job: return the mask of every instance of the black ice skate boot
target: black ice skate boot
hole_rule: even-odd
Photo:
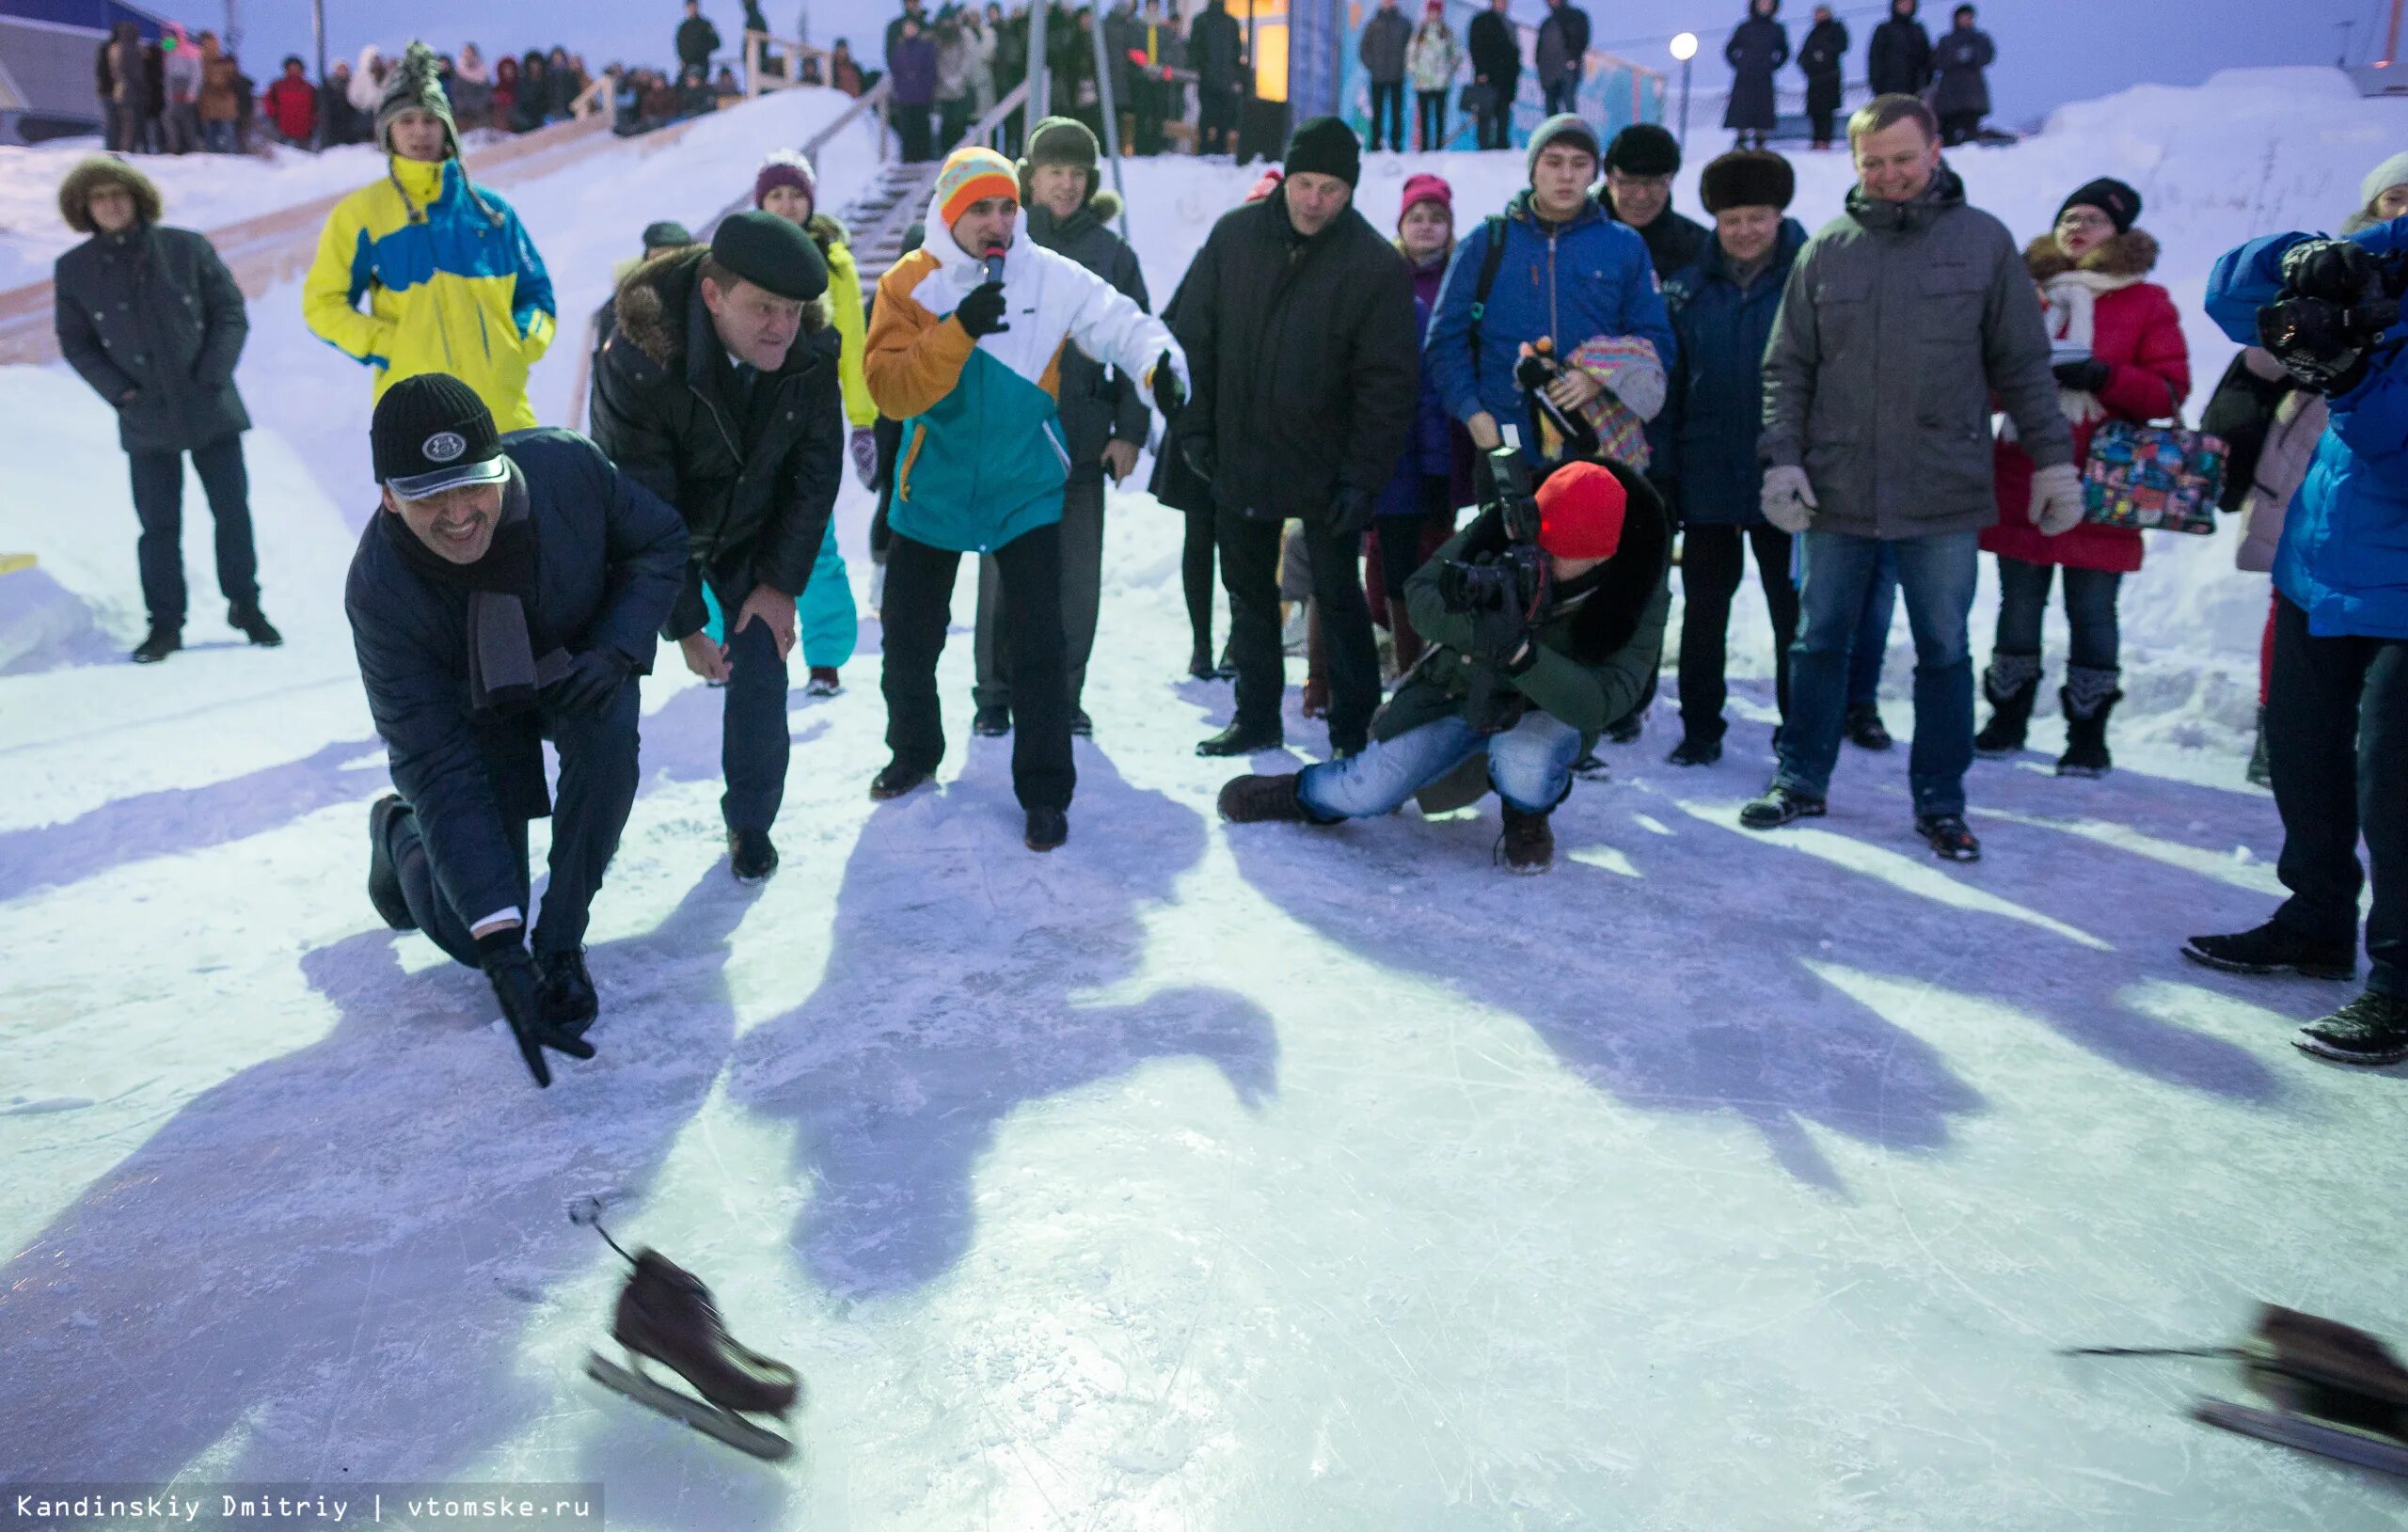
[[[783,1458],[792,1449],[790,1441],[742,1416],[760,1414],[783,1418],[796,1404],[800,1382],[792,1367],[740,1345],[728,1334],[707,1287],[696,1277],[648,1248],[641,1251],[616,1307],[611,1335],[629,1352],[630,1367],[623,1369],[593,1354],[586,1369],[597,1382],[742,1450],[766,1459]],[[643,1375],[644,1358],[673,1368],[700,1397],[690,1397]]]

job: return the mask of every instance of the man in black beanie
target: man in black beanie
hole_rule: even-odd
[[[657,628],[676,593],[688,539],[674,513],[579,435],[546,428],[498,435],[492,414],[467,384],[447,373],[421,373],[394,383],[377,403],[371,436],[382,498],[351,563],[344,599],[360,673],[397,790],[372,806],[370,901],[393,929],[421,929],[452,958],[485,971],[538,1085],[550,1083],[544,1049],[589,1059],[594,1049],[580,1037],[599,1010],[581,951],[590,903],[612,857],[638,787],[638,676],[650,671]],[[530,956],[529,820],[553,818],[548,879]],[[547,790],[542,745],[549,738],[561,758],[557,807]]]
[[[1709,231],[1700,223],[1671,210],[1671,188],[1683,162],[1678,139],[1657,123],[1634,123],[1618,132],[1605,152],[1605,202],[1609,215],[1637,231],[1647,245],[1653,268],[1660,282],[1687,266],[1704,252]]]
[[[1280,747],[1284,681],[1276,572],[1283,522],[1301,520],[1331,675],[1330,746],[1340,756],[1363,750],[1382,684],[1358,564],[1360,536],[1402,450],[1419,397],[1418,335],[1409,266],[1351,204],[1360,167],[1360,141],[1344,122],[1327,116],[1303,123],[1290,142],[1283,182],[1267,197],[1224,215],[1188,270],[1174,330],[1188,356],[1195,394],[1173,429],[1188,463],[1212,486],[1216,538],[1231,609],[1230,656],[1238,671],[1236,719],[1196,748],[1201,755],[1229,757]]]
[[[709,246],[671,250],[643,262],[621,283],[614,307],[618,328],[595,371],[590,414],[595,441],[627,473],[676,507],[691,534],[690,562],[661,635],[679,642],[689,671],[724,687],[722,812],[735,877],[751,884],[771,876],[779,859],[768,833],[781,804],[790,751],[786,663],[798,638],[797,597],[807,586],[840,482],[848,445],[838,384],[839,341],[826,300],[828,268],[810,236],[785,217],[750,210],[722,220]],[[706,636],[705,581],[726,617],[724,646]]]

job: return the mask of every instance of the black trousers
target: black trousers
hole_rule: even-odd
[[[1198,151],[1202,153],[1233,152],[1239,127],[1240,97],[1236,89],[1207,89],[1198,86]]]
[[[1725,731],[1727,629],[1732,603],[1743,575],[1747,546],[1752,545],[1758,575],[1770,612],[1775,645],[1777,703],[1784,721],[1789,710],[1789,662],[1799,617],[1799,596],[1789,576],[1791,536],[1769,524],[1748,527],[1691,523],[1685,527],[1681,570],[1684,606],[1678,669],[1680,705],[1686,737],[1704,741],[1720,740]]]
[[[600,716],[563,716],[539,703],[545,735],[555,742],[559,759],[547,885],[531,943],[538,953],[578,951],[583,944],[593,901],[619,843],[639,786],[639,687],[631,676]],[[460,910],[439,886],[413,814],[395,819],[389,849],[406,904],[419,927],[458,962],[479,966],[470,923],[483,920],[495,910]],[[518,870],[519,906],[524,912],[530,897],[527,820],[503,821]]]
[[[2273,651],[2266,713],[2266,732],[2274,796],[2286,834],[2277,873],[2291,895],[2276,913],[2275,922],[2318,940],[2340,944],[2355,936],[2359,893],[2366,878],[2356,853],[2363,835],[2371,870],[2372,898],[2364,930],[2371,989],[2408,995],[2408,640],[2310,635],[2305,612],[2287,597],[2276,597]]]
[[[1061,597],[1061,528],[1051,522],[1022,534],[992,552],[1006,607],[1012,682],[1014,787],[1022,808],[1068,808],[1074,789]],[[886,740],[896,763],[933,773],[945,749],[936,671],[945,640],[961,553],[930,546],[898,531],[892,536],[881,620],[884,649],[881,687],[889,716]]]
[[[1104,539],[1105,488],[1102,474],[1074,476],[1065,486],[1060,535],[1061,602],[1066,696],[1074,714],[1080,707],[1100,612],[1101,558]],[[979,706],[1013,707],[1014,694],[1010,633],[1011,614],[995,558],[981,557],[974,638],[976,681],[973,696]]]
[[[151,624],[181,628],[188,607],[182,554],[182,452],[171,450],[129,451],[132,494],[140,526],[137,553],[144,599]],[[247,479],[240,434],[231,434],[190,452],[214,522],[216,572],[219,589],[230,605],[256,605],[259,596],[256,556],[247,500]]]
[[[1281,704],[1285,683],[1277,575],[1283,523],[1276,519],[1252,518],[1223,506],[1216,513],[1216,538],[1230,610],[1229,654],[1236,670],[1236,722],[1249,731],[1281,731]],[[1377,653],[1359,568],[1359,533],[1332,534],[1323,524],[1307,520],[1303,529],[1330,678],[1329,740],[1334,750],[1359,751],[1367,742],[1370,720],[1382,696]]]
[[[1509,148],[1512,103],[1511,93],[1513,87],[1499,87],[1504,93],[1502,100],[1493,93],[1487,103],[1476,108],[1476,135],[1478,146],[1483,150]]]
[[[1215,549],[1214,513],[1209,509],[1186,511],[1181,562],[1182,590],[1195,651],[1211,660],[1212,645]]]
[[[1978,135],[1985,112],[1956,112],[1941,115],[1940,119],[1943,144],[1949,147],[1960,146]]]
[[[1419,146],[1423,152],[1434,152],[1444,147],[1447,136],[1448,91],[1417,91]]]
[[[926,162],[933,158],[931,105],[892,103],[888,112],[898,135],[901,159],[907,163]]]
[[[1378,151],[1383,146],[1383,126],[1385,122],[1386,147],[1402,151],[1405,149],[1403,119],[1404,87],[1402,82],[1375,82],[1370,83],[1370,150]]]
[[[1834,141],[1836,109],[1809,111],[1811,142],[1817,146],[1830,145]]]

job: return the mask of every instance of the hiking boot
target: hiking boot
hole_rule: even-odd
[[[755,885],[765,881],[776,872],[779,862],[778,854],[768,832],[763,829],[731,829],[728,833],[731,873],[740,884]]]
[[[1065,844],[1068,836],[1067,812],[1057,808],[1037,807],[1027,810],[1025,817],[1024,843],[1031,851],[1048,852]]]
[[[1723,753],[1723,747],[1720,739],[1704,739],[1694,736],[1685,736],[1666,757],[1670,765],[1685,767],[1710,766],[1719,761]]]
[[[371,805],[371,864],[368,879],[368,894],[373,908],[389,928],[401,931],[416,930],[419,924],[408,909],[391,851],[390,837],[399,820],[413,811],[398,794],[388,794]]]
[[[1845,738],[1859,748],[1873,751],[1885,751],[1893,748],[1894,741],[1882,719],[1877,703],[1853,703],[1847,708],[1844,724]],[[1775,747],[1777,750],[1781,730],[1776,729]]]
[[[583,1035],[598,1015],[598,996],[584,960],[582,948],[555,952],[538,952],[533,956],[539,973],[544,1018],[550,1025],[573,1036]]]
[[[1224,731],[1198,743],[1195,752],[1203,758],[1232,757],[1280,749],[1284,747],[1284,731],[1276,722],[1267,729],[1257,729],[1233,722]]]
[[[1823,816],[1827,812],[1826,800],[1782,783],[1774,783],[1757,798],[1743,805],[1738,815],[1741,826],[1753,829],[1767,829],[1786,825],[1801,818]]]
[[[1554,858],[1554,843],[1548,813],[1529,813],[1508,804],[1503,807],[1503,829],[1496,853],[1497,860],[1507,871],[1519,875],[1537,875],[1550,870]]]
[[[2279,924],[2271,922],[2251,930],[2233,934],[2192,937],[2181,947],[2183,956],[2206,967],[2227,972],[2255,975],[2292,972],[2315,979],[2346,980],[2355,976],[2355,940],[2337,944],[2314,941]]]
[[[1919,815],[1914,823],[1917,830],[1941,860],[1973,861],[1980,860],[1980,845],[1961,814],[1943,813]]]
[[[2408,998],[2368,989],[2333,1014],[2302,1027],[2293,1043],[2305,1052],[2337,1062],[2364,1066],[2384,1066],[2408,1059]]]
[[[2060,688],[2060,698],[2067,723],[2068,744],[2056,765],[2056,774],[2062,777],[2099,778],[2110,772],[2113,763],[2106,740],[2107,719],[2123,694],[2115,690],[2106,695],[2087,717],[2078,716],[2069,688]]]
[[[1299,773],[1237,776],[1225,784],[1218,796],[1218,810],[1223,820],[1232,823],[1311,822],[1298,797]]]
[[[974,734],[983,737],[1000,737],[1010,734],[1012,723],[1009,708],[1002,704],[984,704],[975,708],[971,725]]]
[[[230,624],[244,634],[247,640],[255,646],[273,648],[282,646],[282,635],[266,618],[256,602],[230,604],[228,615]]]
[[[905,795],[930,780],[931,772],[905,765],[898,760],[891,762],[875,776],[869,789],[869,796],[875,800],[890,800]]]
[[[146,638],[131,654],[130,658],[135,664],[155,664],[181,649],[181,625],[153,622]]]

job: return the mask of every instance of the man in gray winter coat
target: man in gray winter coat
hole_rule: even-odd
[[[273,647],[282,639],[261,610],[241,434],[250,424],[232,378],[248,329],[244,297],[231,274],[201,233],[161,226],[162,199],[148,177],[114,157],[93,156],[77,165],[59,187],[59,212],[71,228],[90,237],[57,259],[55,274],[55,325],[61,355],[118,414],[121,445],[128,454],[135,507],[142,529],[137,547],[150,633],[131,657],[137,663],[155,663],[179,649],[187,604],[180,537],[184,455],[189,452],[214,515],[218,585],[230,604],[229,621],[255,644]]]
[[[1882,96],[1858,111],[1848,127],[1859,179],[1843,213],[1810,240],[1793,266],[1764,367],[1762,507],[1766,519],[1802,542],[1801,631],[1793,650],[1791,704],[1772,785],[1741,812],[1743,825],[1765,829],[1822,813],[1841,735],[1850,639],[1883,545],[1893,549],[1917,649],[1914,743],[1909,771],[1918,830],[1943,859],[1975,861],[1980,848],[1964,823],[1963,775],[1972,758],[1973,692],[1966,624],[1975,587],[1978,533],[1997,520],[1989,417],[1995,393],[2035,465],[2032,520],[2052,537],[2080,522],[2083,499],[2036,296],[2014,239],[1997,219],[1965,204],[1962,182],[1943,165],[1934,116],[1914,97]]]
[[[1070,343],[1058,357],[1058,403],[1065,450],[1070,461],[1061,524],[1061,607],[1072,734],[1085,737],[1093,732],[1081,697],[1099,616],[1106,474],[1118,484],[1133,471],[1149,432],[1150,405],[1134,380],[1090,358]],[[1120,211],[1118,195],[1100,188],[1100,149],[1091,129],[1073,118],[1054,117],[1036,125],[1020,167],[1026,232],[1037,245],[1075,261],[1151,312],[1136,254],[1108,227]],[[973,732],[992,737],[1010,730],[1012,690],[1004,578],[992,555],[981,557],[974,645],[976,682]]]
[[[1364,22],[1357,53],[1370,82],[1370,151],[1377,151],[1386,147],[1402,152],[1404,149],[1403,119],[1404,79],[1414,26],[1398,8],[1396,0],[1381,0],[1376,9]]]

